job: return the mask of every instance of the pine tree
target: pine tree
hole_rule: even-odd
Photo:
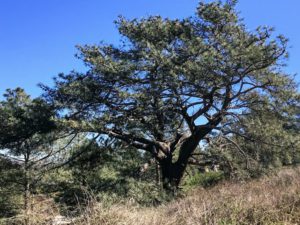
[[[173,189],[178,187],[191,157],[200,142],[206,139],[208,134],[223,126],[226,119],[242,114],[243,110],[256,105],[265,104],[276,93],[282,93],[293,88],[293,81],[281,70],[286,54],[287,39],[282,36],[274,37],[272,28],[260,27],[253,31],[249,31],[235,10],[236,0],[225,3],[218,2],[200,3],[195,17],[179,20],[164,19],[158,15],[142,19],[127,20],[122,17],[116,22],[120,33],[123,37],[122,46],[117,47],[113,45],[79,46],[79,56],[89,68],[86,73],[72,72],[68,74],[60,74],[55,80],[55,88],[43,86],[47,100],[55,104],[63,112],[65,125],[79,132],[92,132],[118,139],[139,150],[143,150],[150,153],[160,165],[164,187]]]
[[[32,99],[20,88],[13,90],[9,90],[4,94],[5,100],[0,102],[0,152],[3,160],[7,160],[14,165],[11,169],[17,169],[19,172],[19,176],[13,177],[15,184],[21,187],[23,195],[23,203],[25,216],[25,223],[28,224],[29,220],[28,214],[31,206],[30,203],[31,195],[33,187],[40,178],[40,174],[44,171],[53,153],[53,150],[50,145],[54,142],[55,133],[53,132],[56,127],[53,118],[54,120],[55,113],[47,103],[40,98]]]

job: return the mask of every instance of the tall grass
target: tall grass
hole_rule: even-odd
[[[184,198],[178,199],[157,207],[143,207],[131,202],[113,205],[105,208],[101,203],[89,196],[89,202],[87,207],[81,209],[81,217],[74,218],[67,223],[54,223],[52,219],[48,217],[51,215],[57,217],[57,211],[53,214],[47,212],[44,220],[41,212],[32,212],[31,217],[32,225],[51,224],[94,225],[199,225],[236,225],[240,224],[245,225],[260,225],[264,224],[269,225],[285,225],[300,224],[300,168],[286,168],[274,175],[242,183],[224,182],[213,187],[206,189],[198,187],[190,191]]]
[[[75,223],[77,225],[113,225],[133,225],[131,224],[152,225],[198,225],[196,224],[211,225],[219,224],[222,225],[247,224],[251,225],[272,224],[300,224],[300,168],[292,169],[283,169],[278,174],[245,183],[234,183],[226,182],[209,189],[197,188],[190,192],[186,197],[158,207],[151,207],[143,208],[131,205],[115,205],[109,208],[101,207],[100,203],[95,204],[85,212],[85,216]]]

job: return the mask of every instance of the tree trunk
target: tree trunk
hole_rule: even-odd
[[[29,217],[30,201],[30,186],[28,181],[26,177],[25,179],[26,179],[24,186],[24,205],[25,221],[25,225],[29,225]]]
[[[29,225],[30,223],[29,219],[30,201],[30,184],[29,171],[28,164],[29,162],[28,157],[25,157],[24,168],[24,191],[23,195],[24,199],[24,208],[25,220],[24,218],[25,225]]]
[[[180,172],[176,163],[172,162],[172,157],[171,155],[166,158],[165,158],[160,161],[161,175],[163,186],[163,187],[165,190],[173,192],[175,194],[179,186],[180,182]]]
[[[161,183],[161,178],[160,173],[161,175],[160,170],[160,166],[158,162],[155,162],[155,166],[156,178],[156,183],[159,187]]]
[[[188,161],[191,155],[197,147],[199,143],[212,129],[213,128],[204,127],[203,128],[199,128],[196,132],[183,142],[180,148],[179,152],[179,156],[176,162],[172,162],[172,153],[171,153],[165,158],[161,160],[160,159],[160,164],[162,175],[163,185],[164,189],[168,190],[172,190],[174,193],[178,188],[179,186],[185,171],[188,164]]]

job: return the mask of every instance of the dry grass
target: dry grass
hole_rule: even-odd
[[[73,225],[195,225],[199,224],[208,225],[213,225],[218,224],[223,225],[228,224],[232,225],[239,224],[260,225],[265,224],[269,225],[274,224],[283,225],[300,224],[300,168],[293,169],[290,168],[281,170],[278,174],[245,183],[231,183],[227,182],[208,189],[195,189],[191,192],[186,197],[158,207],[141,207],[130,204],[114,205],[108,208],[95,201],[90,200],[90,206],[84,211],[83,216],[70,223]],[[33,224],[52,224],[48,219]]]
[[[277,174],[270,177],[266,177],[242,184],[224,183],[216,186],[210,189],[197,189],[190,193],[187,197],[167,204],[162,206],[149,208],[142,208],[129,205],[118,205],[108,208],[104,208],[99,204],[90,207],[83,218],[75,224],[80,225],[129,225],[133,224],[154,225],[191,225],[204,224],[208,225],[221,224],[247,224],[251,225],[260,224],[300,224],[300,168],[295,169],[284,169]]]
[[[32,196],[30,204],[31,206],[28,217],[29,217],[30,225],[46,225],[50,224],[52,225],[52,219],[59,215],[59,209],[58,207],[52,198],[49,198],[43,195],[34,195],[36,196]],[[25,220],[25,215],[23,214],[19,214],[19,215],[9,218],[4,218],[0,219],[0,225],[23,225]]]

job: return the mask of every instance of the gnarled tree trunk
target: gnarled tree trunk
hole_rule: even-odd
[[[179,151],[179,155],[177,161],[173,163],[173,157],[172,153],[169,154],[164,158],[159,161],[161,169],[163,184],[164,189],[173,191],[178,189],[179,185],[182,180],[184,173],[188,164],[188,160],[197,147],[200,141],[205,138],[206,135],[211,131],[213,127],[212,126],[208,127],[198,127],[194,134],[187,138],[182,144]]]

